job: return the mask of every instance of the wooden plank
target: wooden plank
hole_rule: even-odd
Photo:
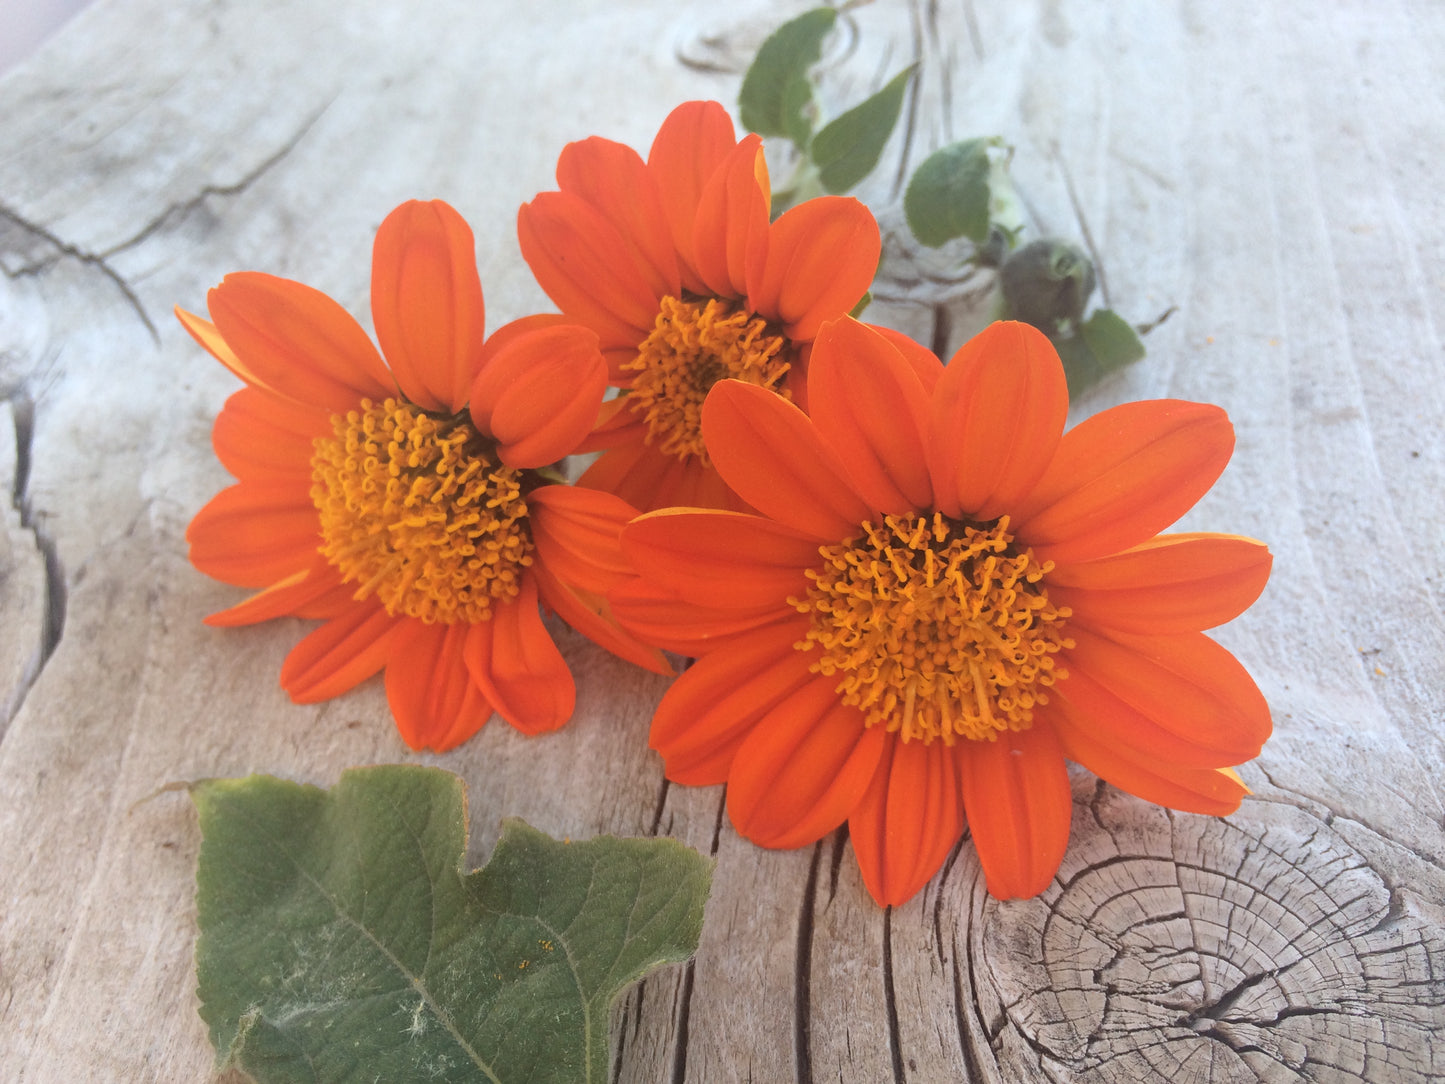
[[[1257,793],[1227,822],[1159,811],[1076,772],[1074,838],[1057,882],[1034,902],[990,900],[968,839],[915,901],[884,913],[865,896],[845,833],[794,853],[765,852],[736,837],[719,790],[668,786],[645,742],[649,715],[666,684],[559,632],[580,687],[577,719],[561,734],[527,741],[497,722],[448,757],[411,756],[393,733],[378,683],[315,708],[290,705],[273,679],[302,622],[209,631],[200,618],[238,597],[188,567],[184,525],[226,478],[209,451],[209,422],[235,384],[169,320],[170,305],[198,308],[224,272],[251,267],[300,278],[365,313],[371,232],[394,203],[416,195],[450,199],[474,224],[491,326],[547,305],[515,251],[515,207],[546,187],[564,142],[600,133],[644,149],[670,105],[694,96],[733,101],[742,64],[789,6],[686,3],[440,4],[408,12],[381,3],[206,5],[114,0],[87,11],[0,87],[0,484],[14,493],[0,536],[0,703],[15,707],[0,746],[0,1078],[30,1081],[206,1079],[211,1057],[193,995],[195,818],[173,781],[262,770],[328,785],[349,764],[419,760],[460,772],[470,788],[474,860],[484,859],[506,814],[560,835],[667,833],[717,857],[716,886],[697,960],[647,980],[615,1010],[617,1081],[1431,1080],[1445,1072],[1445,628],[1439,594],[1445,567],[1444,223],[1433,159],[1445,140],[1445,14],[1427,3],[1157,5],[978,0],[950,7],[885,0],[855,10],[824,58],[824,101],[845,103],[917,58],[920,86],[868,196],[892,238],[873,316],[950,347],[987,313],[986,282],[933,253],[904,259],[896,180],[938,144],[973,135],[1004,134],[1032,229],[1089,241],[1115,309],[1139,323],[1175,310],[1148,338],[1150,358],[1075,405],[1074,418],[1130,398],[1180,397],[1224,404],[1239,435],[1235,462],[1185,525],[1264,537],[1277,557],[1262,603],[1217,635],[1251,668],[1273,707],[1277,735],[1244,776]]]

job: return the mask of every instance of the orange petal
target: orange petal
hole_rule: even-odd
[[[236,376],[253,387],[267,388],[267,384],[239,359],[212,323],[177,306],[173,311],[183,326],[199,344]]]
[[[576,450],[595,423],[607,384],[606,365],[597,347],[597,337],[591,330],[572,323],[532,328],[510,337],[504,346],[488,355],[471,388],[471,416],[479,429],[497,439],[500,459],[514,469],[535,468],[556,462]]]
[[[786,335],[793,340],[812,340],[823,322],[848,314],[868,290],[878,269],[881,241],[878,225],[866,206],[853,198],[828,196],[807,200],[784,213],[770,228],[765,261],[747,281],[749,308],[782,324]]]
[[[338,413],[353,409],[363,396],[379,401],[397,393],[393,379],[361,326],[337,303],[319,291],[297,282],[257,272],[241,272],[227,275],[221,284],[209,292],[208,305],[217,330],[242,362],[276,393]]]
[[[868,790],[849,818],[850,836],[865,884],[871,896],[883,907],[908,902],[934,875],[962,836],[964,821],[954,751],[940,743],[903,742],[890,735]]]
[[[696,656],[707,654],[729,644],[739,635],[782,622],[793,624],[796,616],[790,609],[782,610],[774,603],[748,610],[722,609],[680,602],[672,592],[662,590],[641,577],[634,577],[607,593],[613,614],[624,628],[645,642],[683,655]]]
[[[540,562],[564,581],[593,592],[604,592],[628,579],[634,572],[621,547],[621,531],[637,514],[634,508],[612,494],[573,486],[554,485],[541,487],[527,496],[529,519]]]
[[[844,822],[858,804],[872,780],[889,735],[881,727],[867,728],[859,711],[838,701],[833,679],[815,678],[768,711],[738,747],[728,777],[727,811],[740,834],[763,847],[787,849],[812,843]]]
[[[613,495],[572,486],[545,486],[528,495],[530,521],[538,558],[532,567],[543,601],[576,629],[616,655],[655,672],[669,674],[673,671],[657,650],[643,644],[618,626],[604,592],[629,580],[633,574],[631,565],[621,551],[620,530],[635,516],[635,509]]]
[[[626,347],[635,348],[649,335],[658,315],[660,299],[628,257],[626,243],[613,225],[582,198],[565,192],[544,192],[519,210],[518,235],[522,254],[543,290],[568,317],[596,331],[603,349]]]
[[[484,302],[477,266],[473,233],[461,215],[443,201],[412,201],[395,208],[384,220],[374,240],[371,291],[371,306],[377,339],[405,398],[425,409],[455,413],[465,405],[484,341]]]
[[[230,396],[217,417],[212,434],[213,447],[222,464],[240,480],[274,479],[278,476],[298,476],[309,484],[314,443],[316,437],[333,435],[329,413],[281,397],[257,387],[246,387]]]
[[[187,529],[191,563],[203,573],[224,582],[243,587],[266,587],[311,566],[321,540],[317,512],[305,490],[297,488],[264,487],[242,482],[223,490],[198,512]]]
[[[295,703],[315,703],[340,695],[381,670],[388,660],[392,639],[399,623],[373,600],[356,604],[349,612],[328,621],[302,639],[289,654],[282,666],[280,682]]]
[[[732,379],[717,382],[704,403],[702,418],[704,439],[716,469],[740,497],[765,515],[823,542],[834,543],[859,533],[860,526],[873,512],[847,484],[832,464],[833,456],[820,439],[812,422],[798,408],[768,390]]]
[[[693,238],[694,265],[709,293],[726,298],[741,298],[747,295],[749,282],[759,277],[767,258],[770,195],[766,165],[759,137],[751,134],[738,143],[710,178],[701,196],[696,215]]]
[[[298,615],[303,611],[308,611],[319,601],[342,585],[340,575],[333,566],[318,557],[310,567],[297,572],[275,583],[237,605],[205,617],[204,623],[213,627],[241,627],[284,616]]]
[[[632,404],[626,396],[620,396],[602,403],[595,426],[578,448],[581,453],[605,450],[627,444],[638,444],[644,442],[646,435],[645,419],[630,409]],[[609,384],[613,379],[609,373]]]
[[[503,717],[519,731],[531,735],[558,729],[570,719],[575,705],[575,686],[569,670],[541,620],[535,578],[525,575],[517,598],[495,606],[491,620],[471,625],[465,648],[466,662],[474,680]]]
[[[1233,813],[1249,790],[1232,769],[1184,767],[1154,758],[1136,747],[1111,741],[1099,733],[1077,714],[1066,701],[1058,700],[1047,706],[1047,719],[1059,738],[1064,755],[1113,785],[1150,802],[1177,810],[1220,816]]]
[[[653,717],[649,745],[663,756],[667,779],[689,785],[710,785],[727,781],[737,749],[762,718],[798,690],[816,681],[808,671],[807,658],[792,647],[802,634],[797,621],[758,630],[737,637],[728,647],[696,660],[665,693]]]
[[[931,396],[945,369],[940,359],[927,347],[920,344],[907,335],[894,329],[872,324],[866,324],[869,328],[893,346],[909,365],[921,382],[926,392]]]
[[[1003,732],[994,741],[972,741],[962,744],[958,761],[960,783],[969,827],[992,895],[1001,899],[1033,897],[1044,890],[1057,872],[1068,843],[1072,810],[1071,792],[1062,749],[1051,728],[1037,724],[1022,732]]]
[[[578,479],[577,485],[614,494],[641,511],[678,506],[707,507],[726,507],[742,503],[729,489],[713,469],[694,457],[683,459],[659,452],[645,441],[645,430],[637,429],[632,432],[631,439],[605,451]]]
[[[671,229],[655,177],[634,149],[610,140],[595,137],[566,145],[558,161],[557,178],[560,189],[586,201],[614,226],[624,242],[632,265],[641,275],[655,297],[680,295],[680,277]]]
[[[1041,479],[1054,456],[1068,413],[1067,385],[1057,353],[1042,332],[1019,322],[995,322],[964,345],[948,364],[934,394],[932,418],[933,478],[940,509],[949,515],[987,521],[1012,512]]]
[[[1228,651],[1201,633],[1148,637],[1112,632],[1105,636],[1074,622],[1068,627],[1075,644],[1060,661],[1070,675],[1055,686],[1049,697],[1062,696],[1100,737],[1119,744],[1130,744],[1146,755],[1190,767],[1209,768],[1238,764],[1257,756],[1272,727],[1268,706],[1247,672]]]
[[[1200,631],[1223,624],[1242,613],[1263,592],[1273,560],[1265,544],[1244,537],[1210,534],[1162,535],[1131,550],[1113,556],[1060,566],[1047,575],[1049,601],[1069,608],[1088,626],[1138,633],[1168,634]]]
[[[750,610],[771,605],[781,612],[789,610],[788,597],[805,595],[809,584],[804,571],[820,563],[818,543],[795,531],[760,517],[733,512],[668,509],[644,515],[623,530],[623,550],[639,574],[662,590],[670,592],[681,601],[718,609]]]
[[[707,183],[736,145],[732,120],[718,102],[695,101],[682,104],[673,110],[662,124],[649,152],[648,169],[656,179],[674,246],[681,259],[680,269],[685,287],[693,293],[705,293],[706,287],[694,269],[693,235],[699,203]]]
[[[927,465],[926,440],[929,408],[928,394],[911,366],[887,340],[868,327],[847,317],[824,325],[814,345],[808,379],[811,415],[818,431],[865,502],[875,511],[898,514],[933,506],[933,492]]]
[[[455,747],[474,735],[493,714],[492,706],[471,678],[463,653],[469,626],[463,623],[429,625],[414,619],[401,622],[386,670],[385,684],[388,701],[401,737],[412,750],[431,748],[440,753]]]
[[[1224,411],[1213,405],[1170,400],[1124,403],[1085,420],[1062,438],[1050,466],[1031,494],[1014,511],[1012,527],[1040,558],[1061,564],[1084,561],[1118,552],[1146,541],[1180,517],[1208,491],[1229,460],[1234,444],[1233,430]]]
[[[531,574],[536,579],[541,601],[573,628],[616,656],[655,673],[670,675],[675,672],[660,651],[642,643],[619,626],[604,595],[565,582],[551,571],[543,560],[532,565]]]

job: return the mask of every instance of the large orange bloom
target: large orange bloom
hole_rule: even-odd
[[[708,390],[721,378],[741,379],[786,397],[801,397],[808,347],[823,322],[851,311],[873,280],[880,252],[879,229],[867,208],[852,198],[826,197],[806,201],[769,223],[770,185],[758,136],[735,140],[731,118],[716,102],[691,102],[674,109],[661,127],[646,162],[629,147],[596,137],[566,146],[556,168],[559,191],[540,194],[518,214],[521,250],[542,288],[568,317],[596,331],[608,360],[610,382],[625,392],[606,407],[590,447],[608,449],[581,478],[581,484],[615,493],[642,509],[669,506],[742,507],[713,470],[700,432],[700,411]]]
[[[1200,631],[1230,620],[1256,599],[1272,562],[1263,544],[1237,536],[1159,533],[1206,493],[1232,454],[1233,428],[1217,407],[1178,401],[1139,402],[1105,411],[1061,436],[1068,406],[1064,373],[1046,337],[1024,324],[997,323],[962,348],[947,367],[907,339],[845,319],[821,329],[809,372],[811,416],[758,388],[728,380],[713,389],[702,415],[708,448],[723,478],[762,514],[676,509],[646,514],[624,530],[623,547],[640,576],[612,593],[616,615],[646,641],[700,658],[665,694],[650,738],[674,782],[727,785],[729,815],[741,834],[767,847],[801,847],[847,821],[866,885],[880,904],[902,903],[924,886],[969,825],[992,894],[1007,898],[1042,892],[1060,865],[1070,830],[1069,758],[1140,797],[1177,809],[1220,814],[1235,810],[1246,788],[1228,767],[1256,756],[1271,728],[1268,706],[1238,661]]]
[[[258,273],[231,274],[207,297],[212,322],[178,309],[177,315],[196,340],[248,385],[228,399],[214,426],[213,443],[220,460],[238,480],[201,509],[187,531],[195,567],[224,582],[264,590],[207,622],[230,627],[291,615],[325,621],[298,644],[282,667],[281,683],[297,703],[334,697],[385,667],[387,695],[402,737],[413,748],[449,749],[473,735],[495,711],[527,734],[554,729],[570,718],[576,697],[571,675],[541,620],[540,600],[601,645],[639,664],[667,672],[660,656],[623,633],[607,618],[604,592],[625,574],[616,532],[636,511],[612,495],[550,483],[545,467],[572,452],[593,423],[605,389],[605,366],[592,333],[548,317],[517,321],[484,342],[484,310],[471,230],[453,208],[439,201],[406,203],[387,216],[374,241],[371,312],[385,361],[358,323],[330,298],[297,282]]]

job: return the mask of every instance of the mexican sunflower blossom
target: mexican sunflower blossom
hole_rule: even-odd
[[[387,216],[375,239],[370,300],[380,354],[357,322],[329,297],[297,282],[252,272],[228,275],[207,297],[211,321],[177,309],[181,322],[206,349],[247,385],[229,398],[214,424],[213,445],[223,465],[238,479],[197,513],[187,533],[193,565],[213,578],[260,592],[207,620],[214,626],[240,626],[291,614],[324,622],[290,651],[280,681],[295,702],[318,702],[338,695],[385,667],[385,690],[401,736],[412,748],[450,749],[474,734],[495,711],[527,734],[559,728],[572,714],[576,692],[570,673],[541,619],[540,601],[601,645],[646,667],[667,670],[659,655],[620,631],[607,616],[603,593],[625,573],[616,533],[636,511],[611,495],[553,483],[545,468],[573,450],[592,425],[605,389],[605,365],[592,334],[549,317],[520,320],[484,340],[484,308],[471,230],[454,209],[440,202],[407,202]]]
[[[1067,759],[1141,798],[1177,809],[1220,815],[1235,810],[1247,789],[1229,767],[1254,757],[1271,730],[1268,706],[1240,663],[1202,632],[1240,614],[1263,590],[1272,559],[1261,542],[1216,534],[1159,534],[1207,492],[1230,458],[1234,433],[1222,409],[1180,401],[1137,402],[1107,410],[1063,434],[1068,404],[1064,372],[1046,337],[1022,323],[996,323],[963,347],[948,366],[902,337],[844,319],[821,329],[809,371],[811,415],[757,387],[727,380],[714,388],[703,411],[703,432],[718,472],[760,514],[678,509],[645,514],[624,530],[623,547],[640,575],[612,593],[615,614],[644,640],[699,658],[664,695],[650,735],[672,781],[727,785],[728,813],[741,834],[766,847],[808,845],[846,821],[867,889],[881,905],[905,902],[935,874],[968,825],[991,893],[1002,898],[1032,896],[1046,888],[1062,861],[1072,820]]]
[[[809,346],[823,322],[847,313],[866,295],[881,253],[879,229],[867,207],[847,197],[809,199],[770,223],[770,187],[759,136],[737,140],[728,113],[716,102],[688,102],[665,119],[646,160],[626,145],[595,137],[567,145],[556,170],[559,191],[541,193],[518,213],[520,249],[542,288],[567,317],[595,331],[608,361],[608,380],[623,392],[605,406],[588,449],[606,449],[579,484],[612,492],[645,510],[669,505],[743,508],[715,472],[700,429],[701,408],[709,390],[720,379],[740,379],[785,399],[802,399]]]

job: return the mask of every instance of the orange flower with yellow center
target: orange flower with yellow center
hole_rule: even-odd
[[[727,380],[713,388],[702,414],[707,449],[723,478],[760,514],[682,508],[649,512],[623,530],[623,548],[639,575],[611,592],[617,618],[647,642],[699,658],[663,696],[650,738],[672,781],[700,785],[726,782],[729,814],[741,834],[766,847],[801,847],[846,822],[866,886],[881,905],[905,902],[932,878],[968,824],[992,894],[1006,898],[1038,894],[1062,861],[1072,820],[1066,757],[1138,796],[1173,808],[1213,814],[1232,813],[1247,790],[1229,767],[1255,757],[1272,728],[1265,700],[1235,658],[1202,632],[1242,613],[1264,587],[1272,559],[1261,542],[1222,534],[1159,534],[1207,492],[1232,454],[1233,428],[1217,407],[1177,401],[1136,402],[1107,410],[1063,434],[1068,405],[1064,371],[1046,337],[1024,324],[996,323],[961,349],[947,366],[905,337],[844,319],[824,326],[814,346],[808,380],[811,414],[754,386]]]
[[[605,407],[588,449],[606,449],[579,484],[612,492],[644,510],[682,504],[709,507],[744,507],[717,475],[701,436],[701,410],[709,390],[721,379],[743,380],[786,399],[802,397],[809,345],[823,322],[849,312],[865,294],[875,274],[881,246],[878,228],[867,208],[852,198],[826,197],[809,200],[770,222],[770,186],[758,136],[736,140],[728,113],[715,102],[691,102],[674,109],[661,127],[646,161],[627,146],[596,137],[566,146],[558,162],[556,192],[541,193],[518,214],[521,250],[541,286],[567,317],[595,331],[608,361],[610,382],[623,392]]]
[[[553,317],[527,318],[484,338],[484,307],[470,228],[450,205],[438,201],[406,203],[387,216],[374,241],[371,312],[385,360],[356,321],[329,297],[299,283],[259,273],[230,274],[207,298],[212,322],[178,309],[177,316],[200,344],[248,385],[229,399],[214,424],[213,443],[221,461],[238,480],[198,512],[187,533],[192,563],[213,578],[261,592],[207,620],[215,626],[244,625],[287,615],[324,620],[287,656],[280,682],[297,703],[329,699],[385,668],[387,696],[402,737],[413,748],[449,749],[474,734],[494,711],[528,734],[554,729],[569,719],[576,699],[573,681],[540,616],[544,603],[605,648],[653,670],[668,671],[658,654],[615,627],[603,594],[625,576],[616,534],[636,511],[613,495],[556,484],[546,467],[574,451],[590,429],[605,390],[606,369],[593,333]]]

